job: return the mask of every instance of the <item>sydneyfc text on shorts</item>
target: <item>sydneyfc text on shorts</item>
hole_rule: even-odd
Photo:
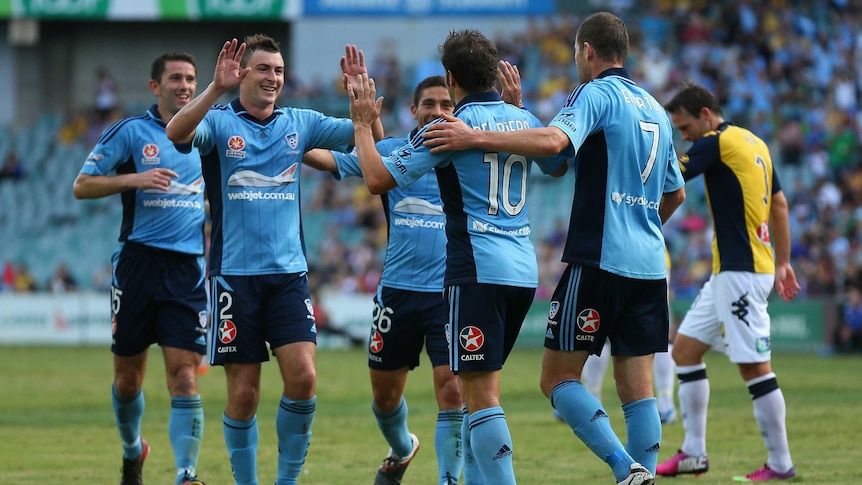
[[[187,209],[192,209],[199,210],[203,207],[200,201],[196,200],[184,200],[169,198],[160,198],[158,199],[146,199],[142,201],[143,207],[151,208],[172,209],[176,208]]]
[[[242,191],[240,192],[232,192],[227,194],[228,200],[256,201],[259,200],[284,200],[291,201],[295,200],[295,194],[291,193],[270,192],[260,191]]]

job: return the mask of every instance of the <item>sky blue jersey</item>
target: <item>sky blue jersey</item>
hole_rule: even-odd
[[[659,279],[665,277],[665,246],[658,209],[663,194],[679,190],[684,184],[674,149],[672,128],[666,110],[651,95],[633,82],[625,69],[613,68],[603,72],[595,80],[581,85],[572,92],[566,104],[549,124],[562,130],[571,139],[568,156],[574,148],[575,189],[568,235],[562,261],[596,267],[626,277],[641,279]]]
[[[193,143],[200,150],[213,224],[211,234],[210,275],[257,275],[298,273],[308,271],[300,214],[300,171],[303,153],[315,147],[350,152],[354,126],[349,119],[331,118],[313,110],[277,107],[267,120],[258,120],[245,111],[238,99],[227,105],[213,106],[197,128]]]
[[[533,288],[538,286],[538,274],[536,256],[530,237],[531,229],[527,214],[527,182],[533,160],[522,156],[508,153],[486,152],[478,149],[432,154],[423,144],[424,127],[405,145],[383,158],[383,163],[401,188],[407,188],[432,168],[436,169],[446,220],[447,252],[445,286],[475,283],[484,283]],[[456,106],[454,114],[476,130],[512,131],[543,126],[529,111],[504,103],[497,92],[493,91],[468,95]],[[547,173],[553,172],[560,164],[555,160],[541,163],[540,167]]]
[[[118,174],[140,173],[153,168],[164,168],[174,170],[180,177],[172,179],[168,190],[129,190],[122,193],[123,213],[119,242],[131,241],[151,247],[195,255],[204,255],[204,187],[201,169],[201,161],[197,149],[182,154],[167,137],[165,125],[158,112],[157,106],[153,105],[145,114],[123,119],[106,129],[84,163],[79,173],[94,176],[106,176],[114,172]]]
[[[380,286],[422,292],[442,292],[446,257],[445,217],[436,174],[432,171],[428,171],[407,188],[396,187],[381,195],[388,228],[388,242]],[[338,166],[338,177],[362,175],[355,153],[348,154],[332,151]],[[377,151],[384,156],[407,143],[408,139],[398,138],[387,138],[377,143]],[[411,137],[417,134],[414,128]]]

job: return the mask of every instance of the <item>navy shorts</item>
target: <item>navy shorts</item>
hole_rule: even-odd
[[[647,280],[627,278],[596,268],[570,264],[566,268],[552,297],[544,345],[547,349],[566,351],[587,351],[591,354],[600,354],[606,338],[611,342],[611,355],[638,356],[667,351],[667,339],[669,323],[668,313],[667,284],[665,279]]]
[[[112,338],[112,352],[119,356],[135,356],[156,342],[161,346],[188,350],[202,354],[206,354],[207,308],[207,295],[205,287],[205,262],[203,257],[154,248],[127,241],[114,254],[112,259],[113,275],[111,292]]]
[[[524,320],[531,306],[535,293],[535,288],[529,288],[487,284],[466,284],[447,287],[445,292],[449,303],[449,322],[447,326],[447,339],[450,343],[449,356],[450,369],[455,373],[462,372],[500,371],[515,343]]]
[[[309,290],[307,273],[301,273],[247,276],[215,276],[210,278],[211,310],[214,326],[210,342],[210,364],[221,365],[227,363],[247,363],[264,362],[270,360],[267,345],[272,349],[291,343],[305,341],[316,343],[317,332]]]
[[[374,298],[375,304],[369,341],[368,364],[371,369],[388,371],[408,367],[412,370],[419,365],[421,352],[424,344],[433,367],[446,365],[448,361],[448,348],[445,332],[447,317],[447,304],[442,292],[419,292],[384,287]]]

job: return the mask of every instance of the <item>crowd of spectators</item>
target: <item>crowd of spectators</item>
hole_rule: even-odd
[[[823,298],[843,304],[851,288],[862,288],[862,167],[859,147],[862,136],[862,5],[854,0],[812,2],[797,0],[733,0],[722,2],[660,0],[655,2],[614,2],[619,14],[627,21],[632,37],[627,66],[635,79],[662,101],[670,99],[680,81],[691,79],[715,92],[724,109],[725,118],[752,131],[770,144],[772,155],[790,204],[793,241],[792,260],[803,288],[800,296]],[[373,292],[378,282],[386,243],[385,225],[379,198],[370,196],[360,183],[310,171],[303,175],[315,188],[304,203],[304,214],[323,221],[321,233],[305,237],[316,245],[308,248],[314,285],[346,292]],[[519,66],[526,106],[547,123],[563,104],[578,79],[571,48],[579,18],[573,13],[550,17],[529,19],[521,32],[491,33],[502,57]],[[701,181],[689,185],[687,202],[665,227],[673,262],[672,289],[679,298],[692,298],[711,271],[711,226]],[[383,117],[387,133],[403,136],[415,122],[408,111],[413,84],[437,59],[407,65],[398,59],[394,45],[383,45],[375,59],[369,59],[369,70],[386,100]],[[302,83],[288,70],[283,94],[286,105],[314,107],[333,115],[347,116],[339,77]],[[538,297],[548,296],[562,266],[559,262],[567,221],[567,201],[560,201],[560,215],[547,227],[535,227],[537,253],[542,275]],[[58,143],[91,143],[103,127],[103,119],[87,113],[72,114],[58,133]],[[537,179],[535,183],[559,183]]]

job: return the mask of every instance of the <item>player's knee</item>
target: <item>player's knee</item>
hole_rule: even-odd
[[[375,389],[373,399],[374,405],[377,410],[385,413],[393,410],[398,407],[403,396],[393,389]]]
[[[445,383],[439,387],[438,394],[438,401],[447,409],[461,408],[462,399],[457,378],[455,378]]]
[[[129,378],[125,378],[118,376],[115,381],[114,384],[117,394],[121,399],[126,400],[133,398],[142,390],[142,379]]]
[[[551,393],[553,389],[560,381],[554,376],[549,375],[543,372],[540,379],[540,388],[542,392],[546,397],[550,398]]]
[[[284,377],[285,394],[289,399],[300,400],[310,399],[315,394],[316,376],[316,372],[313,366],[298,371]]]
[[[192,396],[197,395],[197,371],[196,367],[181,366],[174,375],[168,377],[168,385],[169,391],[172,397],[183,396]]]
[[[690,362],[692,358],[690,350],[686,344],[677,339],[673,346],[671,350],[671,356],[677,366],[683,365],[694,365]]]

